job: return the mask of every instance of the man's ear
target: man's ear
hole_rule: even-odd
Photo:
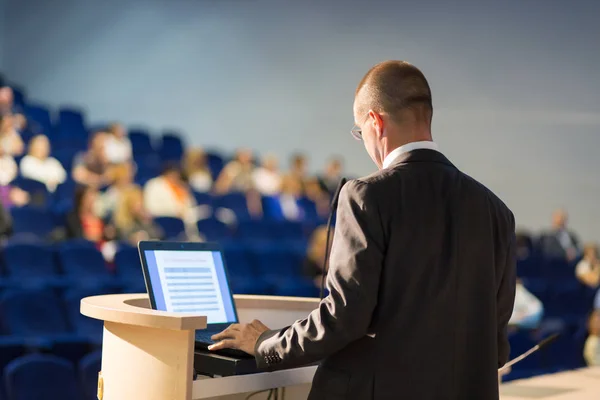
[[[382,137],[383,136],[384,126],[384,121],[382,115],[372,110],[369,110],[369,114],[372,126],[378,137]]]

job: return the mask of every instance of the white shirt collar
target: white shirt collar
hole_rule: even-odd
[[[402,155],[411,151],[419,149],[427,149],[432,150],[439,151],[437,144],[431,141],[420,141],[408,143],[395,149],[386,156],[383,162],[383,169],[387,168],[391,165]]]

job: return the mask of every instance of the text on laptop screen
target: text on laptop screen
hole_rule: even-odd
[[[221,253],[217,251],[185,251],[145,250],[145,256],[150,280],[157,310],[176,312],[195,313],[201,315],[207,315],[207,324],[222,323],[234,323],[236,318],[226,277]]]

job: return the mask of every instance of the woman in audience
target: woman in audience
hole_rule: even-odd
[[[221,172],[215,184],[215,192],[218,194],[223,194],[231,192],[246,192],[253,189],[253,170],[254,172],[253,156],[251,151],[246,149],[238,151],[235,159],[226,165]]]
[[[102,187],[110,183],[110,164],[106,155],[105,149],[107,134],[106,132],[96,132],[90,139],[89,146],[87,151],[79,154],[75,157],[73,169],[73,177],[76,182],[85,185],[92,186],[96,188]]]
[[[20,156],[24,150],[24,144],[20,135],[14,127],[14,120],[12,115],[4,115],[0,117],[0,152],[3,154],[13,156]]]
[[[121,194],[133,184],[133,166],[128,163],[123,163],[112,167],[108,172],[109,180],[113,182],[111,186],[102,194],[98,196],[97,202],[95,206],[97,215],[103,218],[109,217],[115,209],[119,201]]]
[[[592,243],[589,243],[584,246],[583,259],[576,265],[576,276],[581,283],[592,288],[597,288],[600,284],[600,260],[598,257],[598,250],[596,245]]]
[[[342,169],[343,167],[341,158],[334,158],[329,160],[325,168],[324,174],[319,178],[319,182],[322,190],[332,196],[335,192],[339,183],[342,178]]]
[[[278,159],[273,155],[269,155],[264,158],[261,167],[255,169],[252,176],[253,180],[253,185],[260,194],[264,196],[273,196],[280,193],[282,184],[282,177],[278,169]]]
[[[302,189],[298,181],[288,176],[282,179],[281,192],[278,197],[283,216],[286,220],[293,221],[301,220],[303,216],[302,211],[298,203],[298,202],[302,194]]]
[[[588,320],[588,329],[589,335],[585,343],[584,350],[584,358],[588,366],[600,366],[600,308],[592,312]]]
[[[143,195],[142,191],[138,186],[132,185],[123,191],[120,196],[114,215],[114,221],[117,231],[118,239],[126,241],[135,246],[140,240],[162,239],[163,235],[160,229],[154,222],[152,217],[144,206]]]
[[[333,230],[332,232],[330,240],[329,250],[327,249],[326,244],[327,229],[326,226],[319,226],[312,234],[310,239],[306,257],[304,261],[303,269],[305,276],[312,279],[316,287],[320,287],[323,273],[323,265],[326,254],[330,249],[333,241]]]
[[[148,181],[144,188],[144,203],[149,212],[156,217],[175,217],[184,220],[190,220],[195,204],[190,188],[182,178],[181,172],[179,168],[176,164],[167,164],[161,175]]]
[[[58,160],[50,156],[50,144],[48,138],[44,135],[37,135],[32,138],[29,143],[29,150],[27,155],[21,160],[20,167],[21,174],[23,177],[35,180],[44,183],[50,192],[54,192],[57,186],[65,181],[67,176],[65,170]]]
[[[66,225],[67,237],[71,239],[84,239],[95,243],[101,248],[106,241],[114,238],[114,228],[109,225],[105,225],[104,221],[96,214],[95,209],[98,193],[93,187],[85,186],[80,186],[75,190],[74,206],[72,211],[67,214]]]
[[[104,150],[107,161],[111,164],[117,164],[128,163],[132,161],[132,146],[125,129],[120,123],[112,123],[107,130],[106,141]]]
[[[212,188],[213,182],[212,176],[207,164],[206,156],[203,150],[199,148],[188,149],[185,155],[183,169],[186,180],[189,184],[193,191],[203,193],[209,192]]]

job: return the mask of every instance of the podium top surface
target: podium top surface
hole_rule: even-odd
[[[179,313],[160,311],[151,309],[149,299],[147,294],[113,294],[111,295],[106,295],[87,297],[82,299],[80,305],[80,311],[82,314],[95,319],[112,322],[147,327],[175,330],[193,330],[206,328],[207,322],[206,316],[202,316]]]

